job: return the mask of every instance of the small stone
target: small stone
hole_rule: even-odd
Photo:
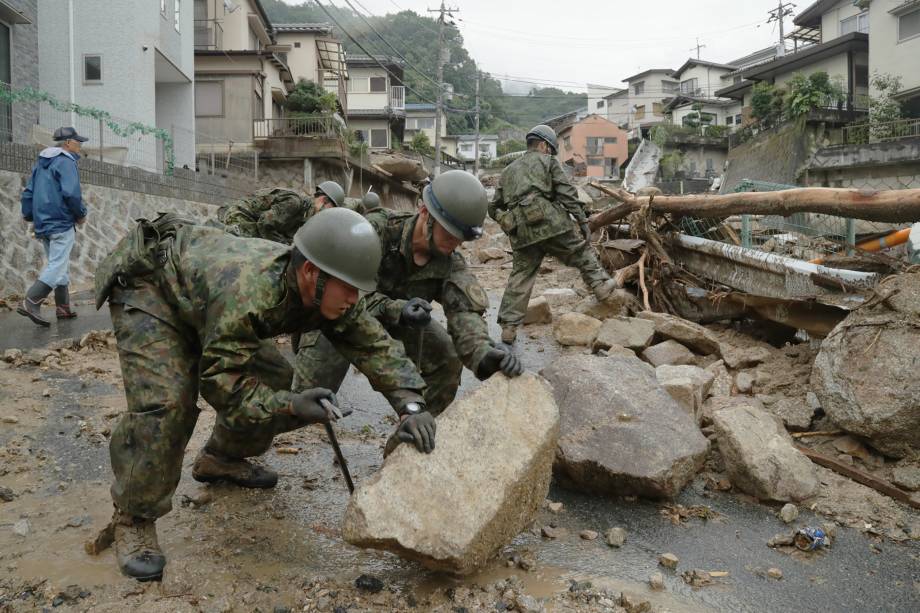
[[[663,342],[649,347],[641,352],[641,357],[655,367],[663,365],[682,365],[691,364],[694,359],[693,353],[688,349],[676,341],[668,340]]]
[[[49,388],[45,388],[42,392],[42,396],[48,398],[46,397],[51,397],[52,393],[51,389]]]
[[[16,535],[25,537],[29,534],[31,527],[29,521],[26,519],[21,519],[13,524],[12,530]]]
[[[755,366],[769,359],[771,351],[764,347],[753,347],[737,348],[729,346],[722,346],[722,353],[725,364],[732,369],[740,369]]]
[[[679,559],[675,554],[671,553],[666,553],[659,556],[659,564],[664,567],[670,569],[676,569],[679,561]]]
[[[584,530],[580,532],[580,537],[584,540],[595,540],[599,537],[598,532],[591,530]]]
[[[579,296],[576,291],[570,288],[552,288],[544,291],[541,297],[546,299],[550,307],[556,307],[572,303],[578,300]]]
[[[73,528],[77,528],[83,525],[84,521],[88,518],[84,517],[75,516],[68,519],[66,526]]]
[[[837,536],[837,524],[830,522],[826,522],[822,524],[822,528],[827,536],[833,541]]]
[[[651,589],[657,591],[664,590],[665,587],[664,582],[664,578],[662,574],[658,572],[652,574],[649,578],[648,582]]]
[[[382,580],[373,576],[366,574],[361,574],[355,581],[355,586],[360,590],[372,593],[377,593],[383,590],[384,584]]]
[[[593,343],[602,324],[600,320],[578,313],[568,312],[557,319],[553,327],[553,336],[559,344],[567,346],[589,346]]]
[[[791,503],[787,503],[781,508],[780,512],[780,516],[784,523],[788,524],[793,522],[798,516],[799,512],[797,506]]]
[[[771,578],[778,580],[783,579],[783,572],[779,568],[773,567],[767,570],[767,575]]]
[[[712,584],[712,577],[708,572],[698,569],[687,571],[681,575],[685,582],[693,587],[701,587]]]
[[[552,322],[552,311],[548,301],[543,295],[528,302],[527,310],[523,321],[524,325],[531,324],[546,324]]]
[[[9,424],[17,424],[19,423],[19,419],[15,417],[11,416],[5,416],[1,418],[0,417],[0,421],[2,421],[2,423]]]
[[[815,393],[811,391],[806,392],[806,401],[809,406],[813,411],[817,411],[822,408],[820,401]]]
[[[916,464],[912,465],[904,465],[896,465],[892,472],[892,480],[894,484],[905,489],[913,491],[920,490],[920,468]]]
[[[557,514],[562,512],[564,506],[562,502],[548,502],[547,507],[552,513]]]
[[[5,362],[10,363],[15,363],[21,361],[23,357],[22,351],[14,348],[15,349],[9,349],[4,352],[3,358]]]
[[[847,435],[836,438],[833,442],[834,447],[841,453],[866,461],[870,460],[871,454],[867,448],[857,438]]]
[[[624,544],[627,536],[627,533],[625,529],[621,527],[615,527],[608,530],[605,534],[606,543],[610,546],[619,548]]]
[[[542,604],[533,597],[523,593],[520,593],[516,595],[514,602],[516,611],[520,613],[541,613],[545,610]]]
[[[8,488],[4,487],[0,487],[0,501],[6,502],[10,502],[14,500],[16,496],[12,490]]]
[[[213,499],[212,493],[206,489],[200,489],[188,495],[187,496],[188,501],[198,507],[200,507],[210,503]]]
[[[753,373],[745,371],[742,371],[737,374],[735,378],[735,386],[738,392],[744,394],[749,394],[752,392],[755,381],[755,377]]]
[[[567,535],[567,531],[563,528],[556,528],[552,526],[544,526],[541,530],[542,536],[551,539],[556,539],[561,538]]]

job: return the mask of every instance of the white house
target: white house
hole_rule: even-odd
[[[463,135],[456,135],[457,145],[456,157],[463,161],[475,161],[476,135],[468,134]],[[479,154],[480,158],[494,159],[497,157],[498,135],[491,135],[481,134],[479,138]]]
[[[665,122],[664,107],[668,100],[680,92],[680,83],[674,78],[672,69],[650,69],[623,79],[627,86],[627,119],[625,123],[629,129],[646,128]],[[625,122],[612,120],[619,124]]]
[[[322,85],[335,94],[344,108],[347,101],[347,93],[346,86],[348,75],[342,43],[332,35],[332,26],[324,23],[275,23],[272,28],[277,44],[289,50],[281,54],[289,69],[295,83],[302,79]]]
[[[38,1],[39,87],[61,100],[105,110],[124,124],[135,122],[163,129],[172,134],[175,146],[176,165],[194,164],[195,147],[193,6],[191,0],[83,0],[67,11],[67,3]],[[78,130],[88,132],[93,147],[102,146],[107,159],[154,170],[163,168],[161,143],[144,136],[143,146],[125,140],[104,127],[101,135],[89,125],[78,125]]]
[[[402,81],[403,73],[403,64],[401,60],[385,56],[348,55],[346,59],[349,78],[347,86],[347,118],[349,131],[359,133],[364,142],[368,143],[370,149],[387,149],[392,147],[392,133],[401,142],[406,119],[405,98],[405,88]]]
[[[405,108],[406,114],[404,140],[405,143],[409,143],[417,133],[425,133],[433,147],[435,140],[435,131],[437,115],[435,104],[427,103],[406,103]],[[447,135],[447,117],[442,111],[441,115],[440,130],[442,139]],[[444,145],[443,140],[442,141],[442,150]]]

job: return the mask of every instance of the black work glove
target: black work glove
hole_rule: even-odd
[[[343,411],[336,408],[337,402],[335,394],[331,390],[323,388],[313,388],[294,395],[291,404],[292,414],[297,417],[309,423],[326,423],[330,421],[336,421],[340,416],[350,415],[350,410]]]
[[[519,359],[513,352],[511,348],[504,344],[498,344],[488,351],[481,360],[477,370],[478,378],[484,380],[499,371],[509,377],[516,377],[523,373],[523,366]]]
[[[591,241],[591,231],[589,225],[587,221],[580,223],[580,228],[583,235],[587,243]]]
[[[417,297],[413,297],[407,301],[401,312],[399,320],[400,325],[418,328],[424,327],[431,321],[431,317],[430,313],[432,309],[430,303],[423,299]]]
[[[435,418],[428,411],[425,411],[406,417],[402,419],[396,433],[400,441],[410,443],[414,443],[419,452],[430,453],[435,449],[435,439],[436,425]]]

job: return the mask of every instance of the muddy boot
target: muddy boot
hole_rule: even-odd
[[[501,337],[501,341],[506,344],[510,346],[514,344],[517,336],[517,326],[502,326]]]
[[[609,279],[595,286],[592,290],[596,298],[599,302],[603,302],[612,295],[615,290],[621,289],[614,279]]]
[[[30,288],[21,304],[17,309],[18,313],[30,318],[35,324],[46,327],[50,326],[50,322],[41,316],[40,311],[40,307],[42,303],[52,291],[52,288],[41,281],[36,281]]]
[[[166,561],[165,557],[159,547],[154,520],[131,516],[116,510],[112,523],[114,527],[114,545],[117,562],[122,573],[139,581],[161,580]]]
[[[77,318],[77,313],[71,309],[69,302],[69,288],[66,286],[58,286],[54,288],[54,293],[56,308],[56,316],[58,320]]]
[[[200,482],[208,482],[227,481],[243,487],[252,488],[271,488],[276,485],[278,477],[277,473],[265,467],[251,463],[247,460],[228,458],[203,449],[197,458],[193,466],[192,473],[193,478]]]

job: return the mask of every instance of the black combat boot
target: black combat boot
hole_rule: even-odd
[[[133,517],[116,509],[112,522],[114,530],[114,544],[117,562],[122,573],[139,581],[161,580],[166,563],[166,559],[159,547],[154,520],[138,517]]]
[[[54,288],[54,293],[56,308],[56,316],[58,320],[77,318],[77,313],[71,309],[69,301],[69,287],[65,285],[63,286],[58,286]]]
[[[202,448],[193,466],[192,473],[193,478],[200,482],[208,482],[227,481],[246,488],[257,488],[261,489],[274,487],[278,479],[277,473],[263,466],[255,464],[243,459],[229,458]]]
[[[28,290],[24,299],[21,304],[17,309],[18,313],[31,319],[35,324],[46,327],[50,326],[50,322],[41,316],[40,311],[40,307],[42,303],[52,291],[52,288],[38,279]]]

